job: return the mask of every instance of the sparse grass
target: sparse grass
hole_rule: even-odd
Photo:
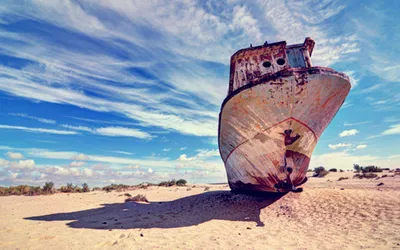
[[[363,173],[361,174],[355,174],[353,177],[353,178],[364,179],[362,178],[371,179],[378,177],[378,175],[374,173]]]
[[[337,180],[340,181],[345,180],[350,178],[347,177],[341,177]]]
[[[111,185],[103,187],[102,190],[108,192],[114,191],[115,190],[119,192],[124,191],[132,186],[121,184],[111,184]]]
[[[146,197],[145,195],[139,194],[133,197],[130,197],[126,199],[125,198],[125,202],[147,202],[147,203],[149,202]]]

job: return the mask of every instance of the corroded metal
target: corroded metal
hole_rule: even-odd
[[[310,59],[314,45],[314,41],[308,37],[303,44],[286,46],[286,42],[281,42],[240,50],[231,57],[231,69],[228,95],[222,105],[219,126],[219,147],[221,156],[225,164],[229,184],[232,190],[241,191],[253,191],[286,192],[291,191],[306,181],[306,174],[312,152],[319,138],[343,103],[350,90],[349,78],[344,74],[329,68],[319,67],[312,67]]]

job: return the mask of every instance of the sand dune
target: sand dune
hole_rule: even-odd
[[[146,195],[150,203],[124,202],[125,196],[120,192],[94,192],[82,194],[57,194],[48,196],[26,197],[18,196],[0,197],[0,249],[93,249],[100,248],[123,249],[320,249],[400,249],[400,176],[383,178],[378,180],[350,180],[336,181],[341,176],[351,177],[353,173],[344,173],[331,173],[324,178],[312,178],[305,184],[303,193],[291,193],[284,195],[251,196],[231,193],[226,185],[208,185],[211,191],[204,191],[204,185],[176,188],[152,187],[146,190],[142,189],[127,192],[133,195],[140,194]],[[385,185],[377,186],[381,181]]]

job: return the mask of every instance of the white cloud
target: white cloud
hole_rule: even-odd
[[[16,160],[23,159],[24,157],[21,153],[17,152],[7,152],[6,155],[11,159]]]
[[[98,134],[108,136],[121,136],[134,137],[144,139],[151,139],[152,137],[149,133],[138,130],[137,129],[120,127],[105,127],[103,128],[99,128],[95,130],[96,134]]]
[[[203,157],[207,158],[208,157],[219,156],[220,154],[219,155],[219,150],[215,149],[210,150],[208,149],[197,149],[196,152],[198,152],[197,157]]]
[[[133,155],[133,153],[124,151],[112,151],[112,152],[120,154],[129,155]]]
[[[380,105],[388,103],[387,102],[387,100],[381,100],[379,101],[373,102],[372,105]]]
[[[30,159],[28,160],[21,160],[17,162],[12,162],[10,163],[10,167],[14,169],[33,169],[35,166],[35,161]]]
[[[310,168],[318,167],[319,166],[323,166],[327,169],[333,168],[342,169],[352,169],[354,164],[358,164],[362,165],[373,164],[379,157],[368,155],[360,156],[352,155],[346,152],[333,152],[335,153],[330,153],[318,155],[312,155],[310,164]]]
[[[48,119],[37,117],[32,116],[22,113],[14,113],[16,114],[11,114],[9,115],[15,116],[27,118],[39,121],[40,122],[48,124],[56,124],[56,122],[57,121]]]
[[[178,157],[177,161],[192,161],[198,159],[195,157],[187,157],[187,156],[186,154],[182,154]]]
[[[85,162],[74,161],[70,163],[69,166],[74,167],[80,167],[86,164],[85,163]]]
[[[347,108],[352,106],[354,105],[350,102],[352,101],[348,101],[346,100],[342,106],[341,108],[344,108],[342,109]]]
[[[148,168],[148,173],[153,173],[153,172],[152,168]]]
[[[261,7],[261,11],[265,13],[266,25],[273,28],[275,32],[270,37],[280,40],[285,40],[290,43],[300,43],[304,41],[305,36],[309,36],[316,39],[316,46],[313,53],[313,59],[314,65],[327,66],[350,57],[351,55],[360,51],[358,44],[358,39],[356,35],[342,33],[342,36],[329,36],[325,25],[319,25],[341,12],[346,7],[331,1],[327,1],[323,4],[316,4],[310,1],[304,2],[299,1],[293,2],[263,0],[259,0]]]
[[[351,144],[340,143],[336,144],[333,144],[335,145],[329,144],[328,147],[334,150],[338,149],[339,148],[346,147],[350,147],[353,145]]]
[[[40,128],[31,128],[20,126],[14,126],[4,125],[0,125],[0,129],[8,129],[21,130],[26,132],[45,133],[56,134],[63,135],[67,135],[78,134],[77,132],[71,131],[59,130]]]
[[[246,6],[237,6],[239,5],[233,7],[232,21],[230,25],[230,27],[234,30],[240,29],[241,30],[253,39],[254,43],[261,43],[262,41],[262,34],[258,26],[258,22],[251,14]]]
[[[182,147],[181,146],[180,151],[183,151],[187,149],[187,147]]]
[[[89,177],[93,176],[93,171],[91,169],[85,168],[86,169],[83,169],[82,173],[84,174],[82,175]]]
[[[74,130],[84,131],[88,132],[92,132],[94,131],[90,128],[85,126],[76,126],[65,124],[60,125],[65,128],[71,129]]]
[[[391,135],[400,134],[400,124],[395,124],[397,125],[391,125],[390,128],[381,133],[381,135]]]
[[[135,169],[140,169],[141,168],[140,165],[136,164],[137,165],[129,165],[123,168],[124,169],[132,170]]]
[[[0,167],[4,167],[9,165],[9,161],[8,161],[4,159],[0,158]]]
[[[6,22],[13,23],[17,18],[34,20],[40,23],[49,23],[54,26],[88,37],[95,41],[99,40],[106,45],[124,51],[124,59],[106,51],[97,54],[96,48],[89,45],[78,51],[71,47],[53,43],[34,34],[20,34],[16,32],[2,32],[0,36],[6,40],[11,38],[19,43],[4,43],[3,47],[8,55],[32,61],[32,64],[21,69],[15,69],[5,66],[0,69],[5,74],[0,84],[2,91],[10,94],[35,100],[61,104],[67,104],[102,112],[113,112],[131,119],[143,126],[156,126],[165,130],[199,136],[216,136],[218,127],[217,119],[220,104],[226,94],[227,84],[226,76],[203,65],[198,59],[228,65],[231,54],[252,42],[257,43],[264,37],[270,37],[275,41],[285,39],[290,43],[302,42],[306,34],[317,39],[317,45],[313,56],[317,64],[321,62],[323,66],[342,60],[358,50],[357,37],[346,34],[329,38],[323,22],[339,14],[346,7],[328,0],[326,4],[294,3],[263,1],[241,4],[214,3],[214,8],[207,8],[203,5],[192,1],[175,2],[165,1],[148,1],[126,2],[122,4],[117,1],[95,1],[76,3],[72,1],[47,2],[42,1],[29,3],[24,8],[11,2],[4,8],[0,10],[0,14],[8,17]],[[126,70],[132,68],[151,69],[152,80]],[[151,39],[140,30],[143,24],[157,35],[157,39]],[[113,18],[104,19],[102,9],[109,9]],[[161,85],[164,91],[154,92],[152,88]],[[178,107],[170,103],[180,103]],[[113,81],[112,85],[105,81]]]
[[[165,148],[164,147],[163,152],[168,152],[172,149],[170,148]]]
[[[347,126],[353,126],[367,124],[371,122],[372,121],[362,121],[364,122],[360,122],[350,123],[346,122],[342,125]]]
[[[358,132],[359,134],[359,131],[355,129],[350,129],[352,130],[346,130],[342,131],[339,135],[340,137],[344,137],[356,135]]]
[[[353,89],[358,85],[359,79],[355,76],[355,72],[353,71],[345,71],[344,73],[349,76],[351,85],[352,90]]]
[[[358,149],[363,149],[367,148],[367,145],[366,144],[363,144],[359,145],[355,148]]]
[[[70,156],[71,153],[67,152],[66,152],[68,156],[66,157],[62,157],[62,159],[66,159],[71,158],[72,160],[83,161],[89,160],[89,157],[87,155],[80,153],[71,157]],[[56,154],[59,152],[48,152],[51,153]]]

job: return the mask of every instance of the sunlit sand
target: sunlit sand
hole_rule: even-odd
[[[125,249],[323,249],[400,249],[400,176],[372,179],[354,180],[352,171],[343,173],[331,173],[323,178],[310,178],[304,186],[304,192],[284,195],[251,196],[231,193],[227,185],[188,185],[184,187],[154,187],[123,192],[97,192],[68,194],[61,193],[47,196],[16,196],[0,197],[0,249],[91,249],[102,248]],[[124,202],[126,198],[125,193],[133,195],[144,194],[150,202]],[[348,180],[337,181],[340,177],[349,177]],[[207,192],[204,187],[211,187]]]

